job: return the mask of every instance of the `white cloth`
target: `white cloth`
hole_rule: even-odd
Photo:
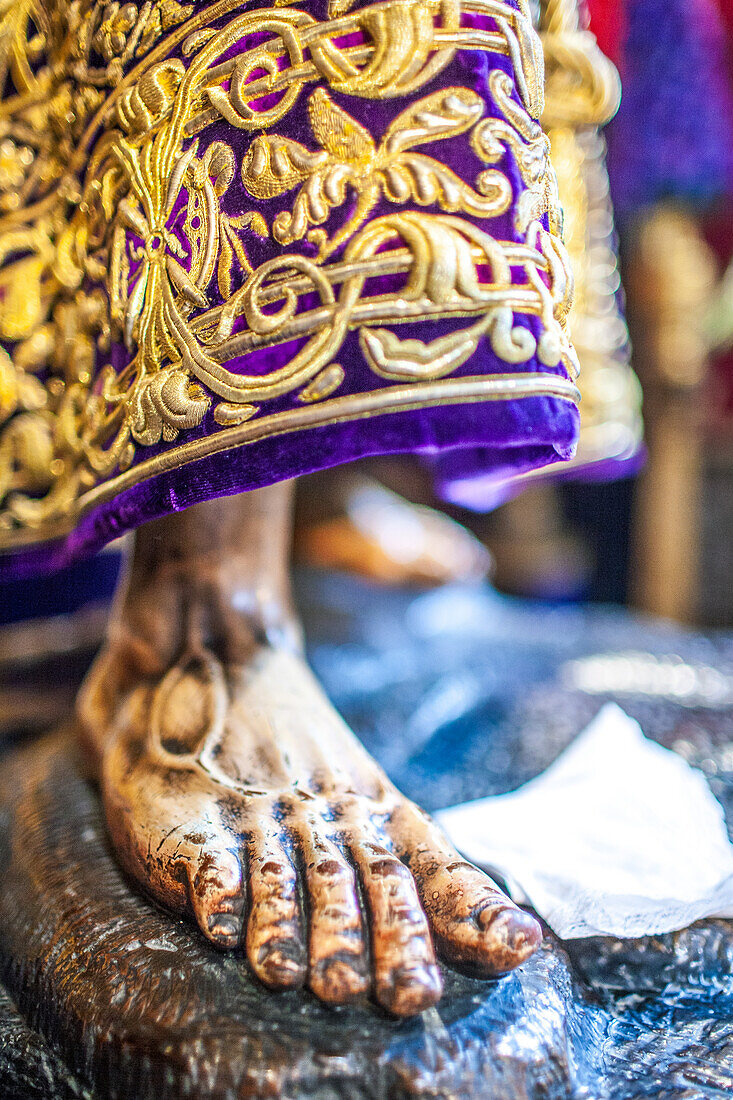
[[[608,703],[569,748],[543,774],[511,794],[474,801],[441,811],[436,817],[459,850],[474,863],[500,872],[510,884],[518,884],[524,897],[562,939],[600,935],[634,938],[683,928],[697,920],[712,916],[733,916],[733,848],[728,839],[722,807],[711,792],[702,774],[689,766],[681,757],[646,738],[638,724],[615,705]]]

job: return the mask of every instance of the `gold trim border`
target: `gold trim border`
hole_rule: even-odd
[[[518,372],[488,376],[473,376],[391,387],[330,399],[318,404],[271,414],[260,419],[222,429],[213,435],[187,443],[144,461],[81,495],[62,524],[49,525],[32,531],[8,532],[0,547],[0,554],[29,545],[60,539],[69,533],[88,512],[142,482],[221,452],[293,432],[356,420],[448,404],[468,404],[542,396],[557,397],[578,405],[581,394],[572,381],[562,376],[543,372]]]

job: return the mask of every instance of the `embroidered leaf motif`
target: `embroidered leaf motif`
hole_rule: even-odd
[[[199,385],[192,382],[187,372],[178,368],[162,369],[153,376],[143,378],[134,391],[131,400],[131,431],[134,439],[145,445],[152,445],[162,440],[173,441],[180,431],[199,425],[210,405],[210,399]]]
[[[420,205],[437,205],[447,212],[465,211],[480,217],[491,217],[505,212],[511,204],[512,192],[508,178],[499,171],[483,173],[480,194],[437,159],[410,150],[414,146],[446,139],[472,128],[483,113],[482,98],[470,89],[457,87],[440,90],[411,105],[394,120],[378,148],[369,133],[322,89],[314,90],[307,105],[312,130],[322,149],[312,153],[298,142],[276,135],[261,135],[254,140],[243,164],[243,182],[255,198],[272,198],[300,185],[291,210],[279,212],[273,223],[273,236],[284,245],[306,236],[319,247],[319,260],[327,257],[361,226],[383,193],[391,202],[404,203],[412,199]],[[346,223],[332,236],[309,227],[323,225],[333,208],[344,205],[349,188],[356,192],[356,203]]]
[[[308,113],[313,134],[321,146],[337,160],[367,165],[373,158],[376,150],[373,140],[367,130],[331,100],[325,90],[319,88],[314,91],[308,102]]]
[[[347,260],[362,260],[387,240],[390,231],[400,237],[420,262],[413,263],[407,285],[401,292],[406,301],[424,300],[438,307],[451,306],[479,316],[469,327],[428,342],[412,338],[402,339],[388,329],[361,327],[360,346],[367,361],[376,373],[391,380],[423,380],[442,377],[453,372],[473,355],[482,336],[488,335],[495,353],[508,362],[519,363],[527,360],[538,348],[529,330],[513,325],[513,311],[507,304],[491,304],[490,297],[496,285],[511,285],[511,270],[501,244],[473,224],[451,217],[435,217],[410,212],[376,219],[370,230],[347,249]],[[476,261],[476,252],[484,256],[478,263],[491,272],[491,284],[479,283]]]
[[[225,300],[230,299],[232,292],[232,274],[235,256],[243,275],[249,275],[253,270],[246,253],[244,245],[237,231],[242,228],[248,228],[264,239],[268,234],[267,225],[262,215],[256,212],[249,212],[242,215],[232,217],[222,214],[220,219],[221,231],[221,246],[217,270],[217,281],[220,292]]]
[[[225,230],[222,235],[221,246],[217,269],[217,284],[222,297],[226,300],[231,297],[232,289],[232,285],[231,270],[233,265],[234,255],[233,248],[229,239],[229,235]]]
[[[360,334],[360,341],[363,352],[372,369],[378,374],[393,380],[404,380],[442,377],[453,372],[476,351],[476,336],[472,330],[454,333],[427,343],[416,339],[402,340],[389,330],[383,329],[370,330],[364,327]]]
[[[298,394],[298,400],[306,404],[316,402],[324,399],[331,395],[343,382],[345,375],[344,369],[337,363],[332,363],[320,371],[320,373]]]
[[[194,4],[182,4],[176,0],[161,0],[159,6],[163,30],[168,30],[185,21],[192,13],[194,9]]]
[[[205,295],[195,284],[186,270],[171,256],[167,256],[166,261],[166,268],[171,281],[180,294],[190,303],[202,309],[206,309],[209,303]]]
[[[428,217],[413,210],[388,216],[371,224],[380,226],[380,232],[365,233],[350,245],[346,253],[346,260],[359,262],[371,254],[370,250],[393,234],[402,239],[413,255],[420,257],[420,262],[412,265],[408,282],[401,292],[403,298],[413,300],[424,298],[438,305],[462,301],[468,306],[486,301],[478,277],[473,251],[478,247],[484,254],[486,263],[495,268],[493,278],[509,282],[510,270],[499,244],[491,237],[468,222],[448,217]]]
[[[292,212],[283,211],[274,219],[273,234],[278,241],[285,244],[304,237],[310,225],[320,225],[327,219],[331,208],[342,205],[345,201],[347,184],[352,180],[353,170],[349,165],[327,163],[322,169],[313,175],[301,189],[294,202]],[[330,244],[328,251],[332,251],[343,238],[362,222],[378,198],[378,187],[359,188],[359,196],[357,206],[351,219]]]
[[[252,143],[243,161],[242,172],[243,182],[249,193],[259,200],[270,199],[292,189],[310,178],[329,159],[325,151],[311,152],[298,142],[278,135],[259,135]]]
[[[249,403],[242,403],[220,402],[214,411],[214,418],[217,423],[222,426],[229,426],[241,424],[252,418],[258,412],[258,407]]]
[[[495,172],[490,193],[480,196],[450,169],[432,158],[416,153],[403,153],[395,164],[389,165],[384,169],[384,190],[388,198],[401,204],[411,197],[420,205],[438,204],[443,210],[451,213],[462,210],[480,217],[494,215],[508,209],[512,196],[511,186],[503,173]]]
[[[355,14],[360,31],[371,41],[373,52],[371,60],[360,69],[355,67],[344,50],[340,49],[329,37],[322,37],[311,45],[312,61],[334,90],[348,94],[376,98],[407,94],[424,83],[444,66],[437,57],[430,57],[435,45],[435,29],[433,9],[423,0],[401,0],[393,4],[367,5]]]
[[[423,237],[427,245],[429,260],[420,271],[415,272],[411,284],[412,293],[424,295],[436,303],[446,302],[457,297],[480,300],[481,292],[471,248],[471,240],[438,220],[423,223],[408,215],[411,223]]]
[[[381,146],[389,157],[394,157],[403,150],[428,142],[445,139],[462,133],[469,129],[478,121],[483,111],[483,101],[479,95],[466,88],[450,88],[430,95],[413,104],[399,115],[390,125]]]

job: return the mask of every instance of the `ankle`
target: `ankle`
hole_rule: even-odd
[[[235,553],[225,557],[218,552],[209,552],[181,560],[168,558],[151,569],[138,569],[134,563],[109,634],[110,643],[127,650],[138,649],[155,652],[166,665],[175,662],[185,650],[208,649],[227,664],[246,660],[254,648],[264,646],[299,651],[302,643],[300,626],[293,610],[288,579],[284,569],[254,570],[246,555]]]

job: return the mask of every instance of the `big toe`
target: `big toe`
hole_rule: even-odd
[[[472,969],[479,975],[490,977],[502,975],[516,968],[528,959],[542,942],[542,928],[534,917],[515,906],[487,875],[469,864],[454,861],[428,875],[417,874],[418,884],[440,954],[449,962]]]
[[[421,901],[429,920],[438,953],[448,962],[471,969],[476,974],[489,977],[504,974],[525,962],[542,942],[542,927],[532,916],[517,907],[486,874],[461,858],[434,822],[410,802],[405,802],[394,817],[396,847],[414,874]]]

